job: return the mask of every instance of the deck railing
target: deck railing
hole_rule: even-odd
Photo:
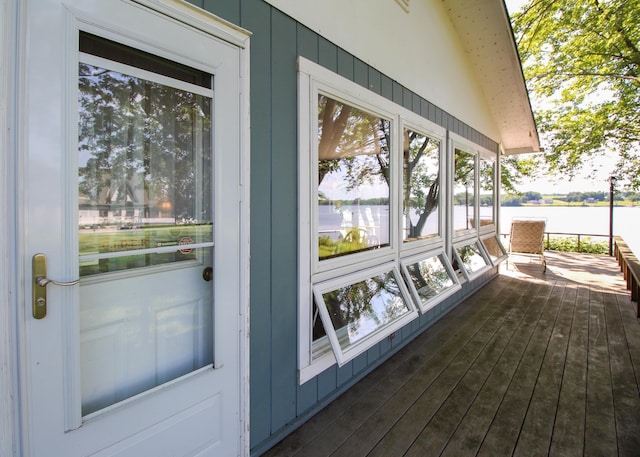
[[[577,243],[576,252],[582,252],[582,242],[584,238],[602,238],[605,242],[609,237],[609,235],[599,234],[574,233],[568,232],[546,232],[546,230],[544,234],[545,244],[545,249],[549,251],[550,244],[550,240],[552,235],[562,237],[564,238],[575,237],[577,238]],[[504,240],[508,239],[510,233],[502,233],[501,235]]]
[[[631,300],[637,302],[637,315],[640,319],[640,303],[639,299],[640,291],[640,263],[629,247],[622,237],[616,236],[614,239],[614,254],[617,260],[627,284],[627,288],[631,293]]]

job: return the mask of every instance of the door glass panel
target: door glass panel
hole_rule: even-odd
[[[85,63],[80,63],[79,79],[79,182],[80,276],[164,263],[192,260],[196,252],[193,245],[212,244],[211,204],[209,195],[210,179],[211,98]],[[137,255],[124,255],[125,251],[138,251]],[[178,250],[174,246],[185,246]]]
[[[81,49],[89,48],[101,56],[81,54],[78,77],[78,159],[79,259],[81,282],[80,300],[82,412],[86,415],[213,363],[213,324],[211,283],[203,271],[211,269],[213,252],[212,187],[212,90],[205,87],[165,76],[172,63],[152,56],[139,59],[143,64],[148,61],[164,68],[159,74],[126,65],[128,48],[102,40],[89,40],[81,35]],[[211,80],[211,75],[197,75],[197,81]],[[177,75],[185,72],[184,66],[177,66]],[[112,52],[115,61],[106,59]],[[140,58],[141,52],[129,51]]]

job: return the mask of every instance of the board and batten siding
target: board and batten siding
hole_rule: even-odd
[[[297,190],[297,57],[302,56],[327,68],[492,151],[498,151],[497,143],[358,59],[262,0],[200,0],[193,3],[230,22],[246,29],[252,33],[250,46],[251,162],[251,190],[250,383],[250,432],[252,455],[259,455],[277,442],[423,331],[467,296],[493,277],[496,269],[491,270],[408,325],[391,338],[387,338],[341,368],[335,365],[308,382],[299,386],[297,368],[298,317]]]

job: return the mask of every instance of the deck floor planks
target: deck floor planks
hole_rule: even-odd
[[[608,349],[610,357],[610,366],[618,450],[621,455],[633,455],[633,453],[640,453],[640,421],[634,419],[640,410],[640,398],[637,394],[637,382],[633,368],[628,344],[626,339],[617,297],[612,292],[605,292],[603,296],[604,300],[605,317],[607,324]]]
[[[506,377],[499,383],[496,379],[488,380],[496,370],[499,362],[504,368],[504,356],[515,351],[516,356],[512,364],[513,370],[520,357],[517,341],[521,335],[527,335],[527,328],[531,329],[539,318],[541,310],[535,303],[544,288],[538,284],[536,289],[526,292],[532,292],[521,297],[515,295],[504,298],[510,303],[520,303],[520,306],[513,306],[511,312],[492,340],[470,367],[465,376],[414,443],[407,455],[412,456],[441,454],[457,432],[460,436],[453,441],[462,447],[447,449],[455,455],[474,453],[481,442],[493,414],[488,415],[486,410],[480,414],[473,408],[476,404],[495,411],[499,405],[499,401],[507,387],[511,376]],[[488,397],[480,396],[485,387],[489,390],[501,390],[501,394]],[[474,431],[482,432],[480,436],[473,436]],[[469,427],[461,427],[465,420]],[[483,432],[482,425],[483,420],[486,422]]]
[[[503,294],[498,297],[500,312],[494,314],[494,318],[475,322],[477,328],[472,334],[467,336],[467,340],[458,345],[444,345],[441,350],[453,352],[457,350],[454,357],[450,359],[447,356],[448,363],[442,367],[438,366],[428,367],[429,371],[438,374],[430,384],[424,383],[419,377],[416,384],[422,385],[420,395],[387,433],[376,445],[368,455],[375,457],[386,457],[393,453],[400,455],[404,454],[423,430],[425,425],[437,411],[463,377],[470,365],[478,356],[494,335],[508,315],[510,306],[509,294]],[[526,290],[522,287],[519,295],[524,295]]]
[[[550,445],[550,455],[571,457],[583,455],[586,398],[587,360],[589,310],[589,288],[582,286],[574,286],[576,290],[576,297],[572,325],[570,332],[563,375],[561,383],[552,439]]]
[[[576,296],[574,289],[567,288],[566,284],[556,283],[556,287],[563,287],[563,294],[546,349],[542,363],[514,454],[516,456],[544,455],[548,453],[551,440],[566,358],[567,349],[573,316]]]
[[[270,456],[402,456],[517,455],[640,455],[640,397],[637,374],[640,368],[640,324],[617,269],[605,258],[582,262],[583,257],[550,254],[548,274],[541,275],[538,268],[523,265],[513,274],[502,274],[464,302],[337,400],[303,426],[266,454]],[[599,275],[607,276],[601,284]]]
[[[489,377],[486,381],[441,455],[455,457],[462,455],[475,455],[480,447],[507,390],[537,323],[542,310],[539,306],[525,305],[524,301],[518,306],[526,309],[526,313],[511,337],[506,348],[493,368]]]
[[[365,421],[353,436],[335,451],[335,455],[357,456],[366,454],[377,441],[371,437],[381,436],[394,425],[397,420],[415,401],[422,391],[433,382],[434,377],[443,369],[446,364],[455,359],[457,353],[470,332],[474,331],[477,325],[474,321],[491,321],[498,310],[494,308],[489,312],[479,307],[474,318],[457,329],[452,329],[445,345],[441,345],[438,340],[432,340],[428,343],[419,342],[422,351],[432,355],[414,375],[406,377],[404,386],[385,402],[380,404],[380,408]],[[510,288],[515,289],[516,284],[509,284],[506,288],[497,290],[491,293],[492,296],[499,296]],[[483,295],[485,300],[488,296]]]
[[[584,456],[602,456],[617,455],[617,450],[615,421],[609,357],[607,342],[607,331],[602,292],[592,288],[589,298],[590,317],[589,324],[588,360],[587,379],[587,391]]]
[[[441,453],[448,443],[469,410],[496,364],[504,352],[518,326],[526,316],[527,306],[512,307],[505,320],[475,360],[452,392],[434,416],[414,442],[406,455],[411,456],[436,455]],[[511,301],[511,296],[504,299]]]
[[[406,347],[390,360],[376,370],[376,377],[367,376],[359,383],[340,397],[340,402],[334,402],[310,420],[312,430],[300,430],[284,439],[276,449],[267,452],[264,456],[277,455],[299,455],[307,457],[327,455],[338,447],[348,438],[350,434],[381,407],[387,397],[399,391],[401,395],[412,392],[412,389],[404,389],[403,386],[419,368],[423,366],[437,354],[422,349],[431,341],[449,341],[469,329],[475,327],[474,319],[469,319],[469,312],[476,318],[483,313],[497,313],[496,308],[487,305],[486,296],[500,295],[508,288],[517,288],[517,283],[513,283],[492,281],[476,294],[468,299],[464,306],[458,306],[446,316],[454,321],[460,319],[459,326],[452,326],[448,323],[436,322],[429,330],[418,337],[415,343]],[[340,404],[341,408],[330,408],[335,404]],[[354,389],[359,391],[357,395],[350,393]],[[367,385],[366,389],[360,388],[361,383]],[[490,319],[492,314],[488,314],[484,319]],[[324,424],[321,429],[315,424]],[[308,428],[306,423],[302,429]],[[368,432],[366,438],[371,439]],[[440,353],[437,358],[442,358]],[[384,379],[381,383],[380,376]],[[375,383],[370,382],[375,378]]]
[[[553,287],[553,293],[546,297],[541,297],[540,306],[545,306],[543,310],[514,374],[508,389],[480,448],[477,455],[484,456],[511,455],[515,449],[540,370],[546,349],[558,312],[558,308],[552,301],[561,299],[563,292],[563,288]]]

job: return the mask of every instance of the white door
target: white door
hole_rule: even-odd
[[[215,20],[177,2],[148,2],[153,8],[126,0],[34,0],[25,5],[23,113],[23,234],[25,299],[24,330],[24,453],[34,456],[116,455],[121,456],[240,455],[244,450],[241,402],[243,285],[241,234],[244,230],[241,205],[241,48],[213,36],[221,26],[207,23]]]

